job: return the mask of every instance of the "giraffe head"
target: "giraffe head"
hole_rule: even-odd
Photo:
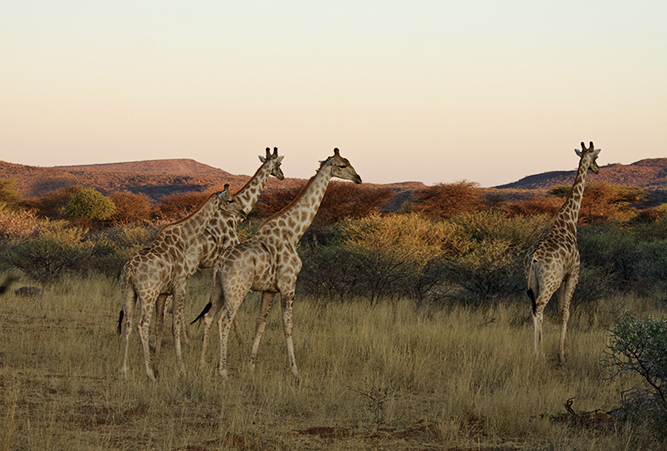
[[[215,194],[218,202],[218,209],[222,212],[224,212],[230,215],[234,215],[239,216],[244,218],[246,216],[246,212],[242,210],[241,206],[236,201],[234,196],[229,193],[229,184],[225,184],[223,191],[219,192]]]
[[[348,160],[340,155],[338,148],[335,148],[333,156],[322,162],[322,166],[328,165],[332,165],[332,176],[347,180],[351,180],[356,184],[361,184],[362,180]]]
[[[266,149],[266,156],[264,157],[260,155],[259,158],[262,163],[268,162],[271,166],[271,170],[270,174],[277,178],[279,180],[284,180],[284,175],[280,167],[282,160],[285,156],[278,156],[278,151],[277,147],[274,147],[274,151],[272,155],[268,146]]]
[[[575,149],[575,153],[581,158],[581,165],[584,165],[594,173],[598,174],[600,169],[597,164],[596,160],[601,149],[595,149],[592,141],[587,149],[583,141],[581,144],[582,150]]]

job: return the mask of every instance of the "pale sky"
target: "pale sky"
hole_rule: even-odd
[[[64,1],[0,0],[0,161],[43,166],[101,163],[169,158],[191,158],[236,174],[253,174],[265,147],[279,147],[286,177],[308,178],[336,146],[367,183],[419,181],[429,184],[469,180],[488,187],[511,182],[530,174],[576,168],[578,160],[573,151],[582,140],[602,149],[598,164],[622,163],[667,156],[667,0],[488,1],[234,1]]]

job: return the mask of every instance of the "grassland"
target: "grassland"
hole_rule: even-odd
[[[211,345],[207,369],[195,371],[201,347],[201,330],[190,326],[191,342],[185,348],[186,377],[178,375],[171,338],[166,336],[159,381],[151,384],[143,373],[143,360],[136,332],[133,337],[129,380],[121,380],[122,337],[116,334],[116,320],[121,304],[118,282],[101,277],[69,280],[46,288],[42,298],[17,298],[12,291],[0,298],[0,449],[5,450],[302,450],[321,449],[346,450],[609,450],[642,449],[651,445],[648,437],[602,413],[597,421],[572,421],[563,404],[572,397],[575,412],[609,411],[619,406],[622,391],[638,382],[625,378],[608,380],[600,361],[608,342],[608,329],[622,310],[628,309],[641,316],[650,313],[659,316],[657,301],[627,297],[610,298],[581,310],[575,306],[570,323],[570,355],[566,365],[555,364],[557,332],[554,310],[550,305],[545,326],[545,359],[533,359],[532,332],[527,300],[509,299],[482,306],[434,306],[417,308],[409,301],[369,304],[365,302],[326,303],[313,299],[295,299],[295,350],[302,379],[298,384],[288,371],[279,308],[274,308],[261,344],[257,369],[251,374],[247,364],[259,298],[251,294],[239,312],[243,344],[230,337],[228,381],[217,376],[217,333]],[[191,319],[207,301],[209,281],[205,274],[190,280],[186,316]]]

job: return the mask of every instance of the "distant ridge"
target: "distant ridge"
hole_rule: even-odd
[[[167,174],[179,175],[190,174],[207,174],[230,175],[226,171],[198,162],[193,159],[159,159],[157,160],[148,160],[129,162],[62,166],[55,166],[54,169],[61,169],[69,171],[90,171],[113,172],[134,173]]]
[[[46,167],[27,166],[0,161],[0,179],[13,178],[21,195],[26,198],[38,198],[52,191],[74,185],[94,188],[106,195],[121,191],[145,194],[155,202],[164,196],[194,191],[203,192],[221,189],[228,182],[233,193],[237,191],[250,179],[250,175],[236,175],[191,159],[165,159],[103,164]],[[586,183],[603,181],[609,183],[641,187],[647,190],[647,206],[667,202],[667,158],[641,160],[628,165],[612,164],[602,167],[599,175],[589,173]],[[515,182],[482,190],[489,194],[500,195],[510,200],[517,200],[532,196],[535,191],[544,191],[555,186],[572,185],[576,170],[566,171],[552,171],[525,177]],[[391,189],[395,195],[380,209],[386,212],[396,211],[405,202],[412,200],[414,192],[426,186],[421,182],[398,182],[389,184],[368,184],[374,187]],[[290,188],[305,183],[304,179],[287,178],[282,182],[270,177],[265,190]]]
[[[662,189],[667,188],[667,158],[657,158],[655,159],[644,159],[628,165],[618,164],[611,164],[600,168],[600,173],[596,175],[591,172],[587,175],[586,183],[601,182],[655,189]],[[554,186],[572,185],[577,170],[570,171],[552,171],[525,177],[515,182],[494,187],[498,189],[548,189]]]

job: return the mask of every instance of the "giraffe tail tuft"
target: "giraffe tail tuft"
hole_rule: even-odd
[[[191,325],[202,320],[206,314],[211,308],[212,307],[212,303],[210,302],[204,307],[203,311],[189,324]]]
[[[122,331],[122,322],[124,315],[124,310],[121,309],[120,311],[117,327],[117,331],[118,335],[120,335]]]
[[[535,295],[531,287],[527,290],[527,294],[531,301],[532,307],[532,312],[534,316],[536,313],[536,302]]]

